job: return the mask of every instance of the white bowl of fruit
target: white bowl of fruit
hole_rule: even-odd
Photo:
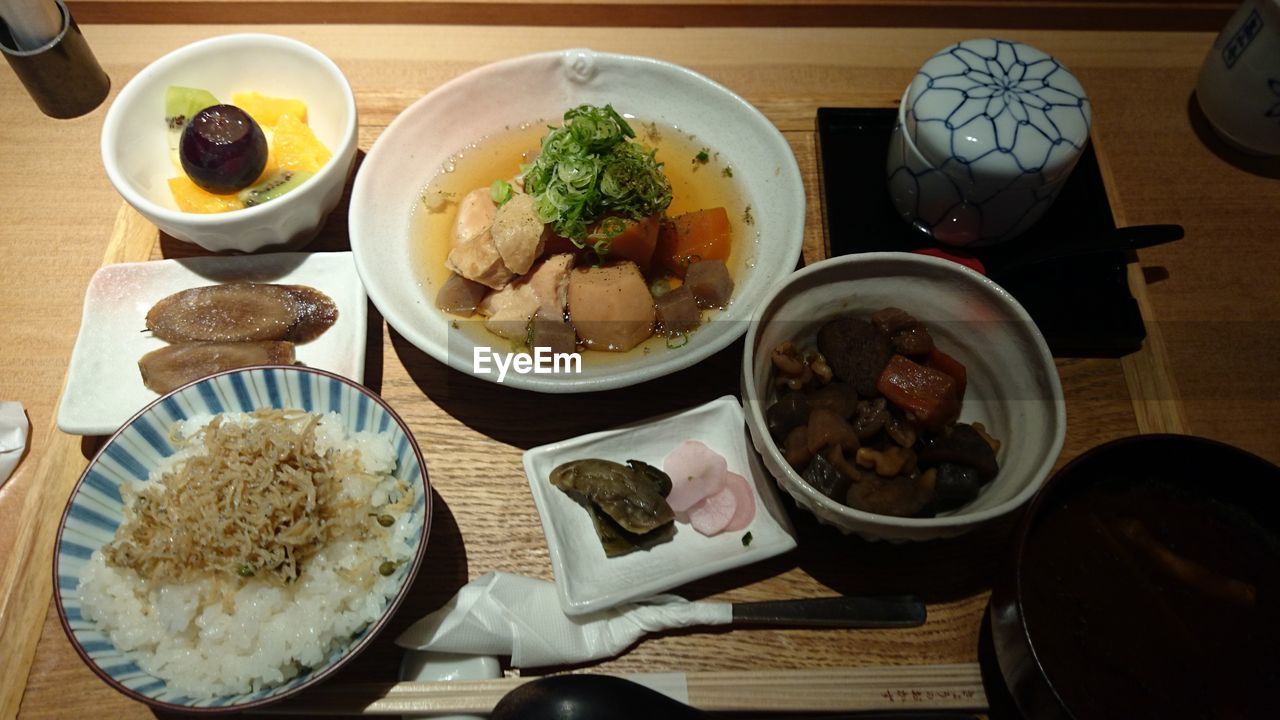
[[[206,39],[175,50],[147,66],[124,87],[106,115],[101,140],[102,159],[111,182],[130,205],[167,234],[213,251],[252,251],[301,245],[313,238],[341,198],[357,149],[357,114],[351,86],[333,61],[309,45],[285,37],[262,34],[237,34]]]

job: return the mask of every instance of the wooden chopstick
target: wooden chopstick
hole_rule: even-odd
[[[984,711],[988,706],[977,663],[968,664],[824,668],[790,670],[713,671],[684,673],[690,705],[703,710],[731,712],[768,711],[803,712],[844,712],[943,709]],[[297,699],[268,708],[268,712],[283,714],[326,715],[372,715],[488,713],[505,694],[534,677],[466,681],[328,685],[311,690]]]

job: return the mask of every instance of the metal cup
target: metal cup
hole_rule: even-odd
[[[110,87],[110,80],[99,64],[62,0],[55,0],[61,16],[61,28],[57,35],[42,46],[32,49],[23,49],[8,25],[0,19],[0,50],[41,111],[53,118],[71,118],[86,114],[96,108],[107,97]]]

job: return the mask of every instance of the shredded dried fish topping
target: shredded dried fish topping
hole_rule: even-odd
[[[178,449],[194,445],[193,453],[137,493],[113,542],[103,549],[106,563],[131,569],[152,582],[186,582],[211,577],[238,585],[254,578],[282,585],[297,580],[310,557],[335,540],[362,540],[377,532],[389,532],[369,516],[386,511],[389,506],[375,508],[342,492],[344,479],[377,483],[383,478],[363,471],[358,450],[318,452],[315,433],[322,416],[295,410],[263,410],[249,414],[249,422],[232,422],[219,415],[189,438],[169,438]]]

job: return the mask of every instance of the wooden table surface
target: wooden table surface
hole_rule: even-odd
[[[1151,333],[1143,350],[1121,360],[1059,360],[1070,421],[1063,461],[1105,440],[1142,431],[1183,430],[1229,442],[1280,461],[1280,245],[1280,168],[1235,157],[1204,136],[1188,107],[1197,71],[1213,33],[1021,31],[1016,37],[1054,53],[1077,73],[1094,102],[1094,133],[1118,224],[1181,223],[1185,240],[1142,252],[1130,275]],[[99,163],[98,136],[106,105],[82,118],[58,122],[40,115],[12,74],[0,71],[0,343],[0,399],[22,400],[33,423],[31,450],[0,495],[0,717],[147,717],[150,712],[101,683],[77,658],[50,608],[50,558],[58,517],[96,440],[65,436],[52,425],[88,279],[102,263],[190,254],[123,207]],[[366,151],[397,112],[432,88],[482,63],[529,52],[578,46],[656,56],[701,71],[745,96],[781,128],[799,160],[809,198],[806,259],[821,257],[823,244],[813,117],[818,106],[892,107],[921,61],[935,49],[981,31],[829,28],[643,28],[292,25],[264,28],[306,40],[336,60],[355,88],[361,115],[360,147]],[[394,627],[337,682],[393,679],[397,654],[389,642],[399,628],[441,603],[466,581],[492,569],[550,578],[546,546],[520,466],[520,452],[530,446],[693,404],[736,390],[738,345],[669,380],[588,397],[536,396],[472,380],[432,360],[380,323],[371,323],[367,381],[405,417],[422,444],[436,496],[428,561]],[[765,631],[672,634],[647,641],[601,667],[619,672],[962,662],[974,660],[991,571],[999,561],[1007,523],[952,541],[892,547],[845,538],[793,511],[801,544],[795,553],[685,587],[688,596],[740,600],[847,592],[915,591],[930,600],[930,621],[919,629],[892,631]],[[194,39],[245,29],[229,25],[90,25],[84,32],[113,81],[113,95],[150,60]],[[346,222],[340,209],[317,244],[319,249],[343,247]]]

